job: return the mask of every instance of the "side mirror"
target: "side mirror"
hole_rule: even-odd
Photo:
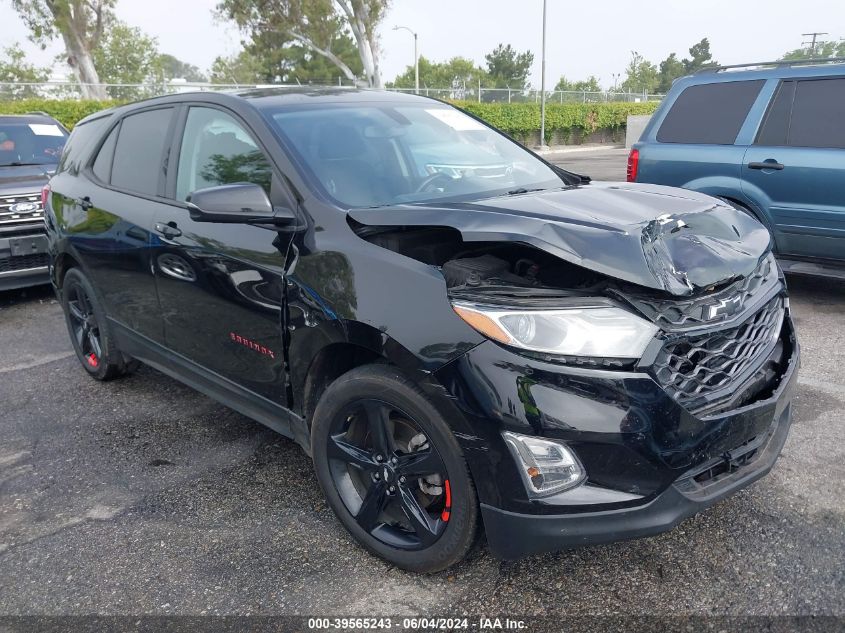
[[[254,223],[287,224],[296,218],[293,210],[280,207],[274,208],[262,186],[250,183],[236,183],[196,190],[187,199],[191,218],[195,221],[217,223]]]

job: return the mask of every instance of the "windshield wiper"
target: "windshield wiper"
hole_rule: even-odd
[[[507,195],[516,195],[528,193],[532,192],[543,191],[546,189],[542,188],[533,188],[529,189],[524,187],[520,187],[512,190],[507,191]]]
[[[1,166],[42,166],[48,163],[25,162],[19,161],[12,161],[12,162],[0,165]]]

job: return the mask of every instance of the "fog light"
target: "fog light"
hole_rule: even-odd
[[[516,462],[529,495],[533,497],[544,497],[577,486],[585,479],[586,473],[572,450],[562,443],[546,439],[509,432],[503,432],[503,436]]]

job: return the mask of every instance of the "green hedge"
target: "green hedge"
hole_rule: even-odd
[[[654,113],[659,102],[612,102],[608,103],[546,103],[546,143],[556,137],[563,142],[582,139],[586,136],[597,132],[606,131],[612,133],[625,129],[628,115],[649,115]],[[457,101],[455,105],[475,115],[508,134],[524,142],[538,139],[540,124],[540,105],[535,103],[481,103],[470,101]]]
[[[45,112],[59,121],[70,130],[80,120],[93,113],[120,104],[114,101],[78,100],[23,99],[25,100],[11,101],[0,103],[0,114],[22,114],[30,112]]]
[[[658,102],[644,102],[638,103],[620,102],[616,103],[548,103],[546,109],[546,142],[556,139],[560,142],[579,142],[589,135],[598,132],[614,133],[624,129],[628,115],[651,115],[657,107]],[[456,101],[455,105],[479,117],[508,134],[524,142],[536,142],[540,126],[540,106],[535,103],[479,103],[471,101]],[[28,99],[0,103],[0,113],[24,113],[34,111],[43,111],[57,119],[70,129],[81,119],[93,112],[120,104],[114,101],[50,100],[40,99]]]

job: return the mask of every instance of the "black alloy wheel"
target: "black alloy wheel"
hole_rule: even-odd
[[[401,549],[420,549],[432,545],[443,533],[450,516],[451,506],[450,483],[443,460],[418,425],[407,414],[388,403],[374,398],[365,398],[351,404],[345,415],[336,420],[328,439],[327,452],[334,484],[348,510],[362,529],[383,543]]]
[[[104,312],[92,285],[84,273],[78,268],[71,268],[64,277],[61,290],[61,299],[67,325],[73,347],[79,360],[91,376],[99,380],[109,380],[134,371],[139,365],[138,361],[125,356],[117,348],[109,331]]]
[[[420,572],[440,571],[462,560],[475,540],[478,523],[478,500],[468,467],[453,431],[440,412],[415,382],[390,365],[376,364],[355,368],[332,382],[322,395],[312,416],[311,444],[316,473],[328,503],[338,518],[357,541],[371,552],[404,569]]]
[[[96,315],[93,310],[92,303],[85,289],[79,284],[74,284],[68,288],[67,297],[67,304],[70,330],[79,352],[87,365],[93,369],[97,368],[103,355],[103,349],[100,339],[100,330]]]

